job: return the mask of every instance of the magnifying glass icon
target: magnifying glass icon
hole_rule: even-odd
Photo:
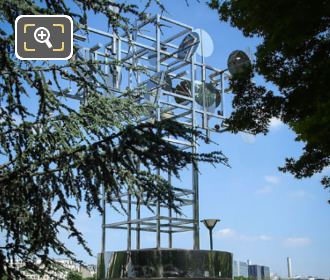
[[[44,43],[46,44],[48,48],[52,48],[52,45],[49,39],[50,37],[50,33],[48,29],[44,27],[38,27],[34,32],[34,39],[39,43]]]

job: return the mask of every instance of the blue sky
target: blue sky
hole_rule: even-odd
[[[276,167],[283,165],[285,157],[298,156],[301,152],[302,144],[294,141],[295,135],[278,120],[272,120],[269,135],[253,137],[249,135],[213,134],[212,139],[219,145],[201,145],[201,151],[221,150],[229,157],[231,168],[219,165],[215,168],[208,165],[200,165],[200,218],[218,218],[222,220],[214,229],[214,248],[218,250],[226,250],[234,253],[234,258],[245,261],[249,258],[253,263],[268,265],[274,272],[286,277],[286,257],[291,256],[293,265],[293,273],[297,275],[330,277],[330,206],[327,202],[330,194],[322,188],[319,182],[322,175],[317,175],[313,178],[299,181],[287,174],[280,173]],[[209,9],[205,4],[192,0],[189,7],[181,0],[168,0],[163,2],[168,10],[168,16],[192,26],[206,30],[213,37],[215,51],[212,56],[206,59],[207,63],[219,68],[226,67],[227,58],[231,51],[238,49],[245,50],[249,48],[253,51],[260,39],[255,38],[244,38],[241,32],[219,21],[216,12]],[[101,235],[101,220],[97,212],[90,218],[80,212],[77,216],[77,222],[95,255],[100,251]],[[108,231],[107,250],[125,249],[126,233],[118,231]],[[192,248],[192,233],[175,235],[174,246],[180,248]],[[67,241],[68,246],[74,250],[80,258],[89,263],[95,263],[96,259],[89,256],[73,242]],[[155,237],[151,234],[144,234],[142,240],[143,247],[155,247]],[[201,248],[208,249],[208,233],[201,225]],[[98,27],[103,24],[95,16],[89,24],[93,27]],[[119,218],[112,211],[109,215],[109,223],[112,217]],[[187,179],[190,175],[186,170],[182,176]],[[230,109],[227,98],[227,113]],[[262,78],[256,78],[257,82],[262,82]]]
[[[276,167],[283,165],[285,157],[298,156],[301,152],[302,144],[294,141],[295,135],[278,120],[273,120],[269,135],[253,137],[248,135],[214,134],[213,139],[218,145],[201,145],[201,151],[208,151],[220,149],[229,157],[232,168],[221,166],[214,167],[207,165],[200,165],[200,218],[218,218],[222,220],[214,229],[214,249],[233,252],[235,259],[244,260],[250,259],[252,263],[268,265],[274,272],[286,277],[286,257],[291,256],[293,265],[293,273],[297,275],[330,277],[330,207],[327,203],[330,194],[322,188],[319,182],[321,175],[317,175],[313,178],[299,181],[288,174],[281,174]],[[207,63],[220,68],[225,67],[227,58],[231,51],[238,49],[254,51],[259,39],[255,38],[244,38],[241,32],[219,21],[216,12],[212,11],[203,3],[191,1],[188,8],[183,0],[177,1],[163,1],[168,11],[168,16],[192,26],[206,30],[213,37],[215,51],[212,56],[206,59]],[[80,226],[95,254],[100,251],[100,218],[97,213],[91,219],[80,213],[77,217]],[[125,249],[126,233],[112,230],[107,235],[107,250]],[[185,248],[192,248],[192,233],[175,235],[174,247]],[[142,238],[143,247],[155,247],[155,237],[151,234],[145,234]],[[84,252],[73,244],[69,244],[86,262],[95,262],[95,258],[88,257]],[[201,225],[201,248],[208,248],[208,233]],[[109,218],[117,216],[111,211]],[[96,21],[92,20],[91,25],[96,27]],[[262,78],[257,78],[257,82],[262,82]]]

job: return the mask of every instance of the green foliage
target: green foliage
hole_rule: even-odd
[[[243,77],[234,77],[231,82],[234,93],[234,111],[228,122],[230,131],[237,132],[243,129],[250,130],[255,133],[267,133],[270,119],[274,117],[279,118],[293,130],[297,135],[296,141],[302,141],[306,144],[300,159],[286,158],[286,165],[279,169],[284,172],[290,172],[298,178],[309,177],[321,171],[330,164],[330,44],[330,2],[321,0],[313,1],[280,1],[260,0],[256,1],[248,0],[227,0],[223,1],[211,0],[209,6],[218,11],[220,19],[228,22],[242,31],[245,36],[257,36],[262,38],[262,42],[257,49],[256,55],[255,71],[265,77],[266,81],[271,82],[277,86],[280,94],[275,94],[264,87],[255,85],[249,80],[244,81]],[[326,187],[330,187],[330,177],[323,177],[322,184]],[[250,72],[250,79],[254,75]]]
[[[5,236],[0,248],[0,278],[7,274],[9,279],[23,278],[16,267],[9,265],[17,260],[23,260],[27,269],[34,271],[51,267],[53,263],[49,256],[50,252],[65,256],[79,263],[74,253],[65,246],[58,233],[66,229],[70,238],[75,238],[86,251],[91,253],[80,231],[75,225],[75,215],[83,202],[89,215],[94,208],[101,212],[101,186],[104,186],[108,202],[128,191],[141,198],[141,192],[147,193],[146,199],[143,203],[158,199],[178,212],[180,200],[176,198],[169,183],[155,174],[155,168],[179,176],[179,170],[191,163],[195,164],[199,161],[227,164],[227,158],[220,152],[205,154],[194,154],[169,143],[162,139],[169,135],[189,141],[194,137],[203,138],[201,134],[170,120],[159,122],[141,122],[141,118],[150,112],[150,107],[137,102],[140,92],[127,92],[124,98],[104,97],[109,91],[99,66],[100,62],[72,60],[55,63],[47,61],[18,61],[14,55],[14,23],[17,16],[36,14],[66,14],[72,17],[75,25],[87,23],[87,13],[92,12],[106,16],[110,27],[119,32],[131,32],[131,20],[145,18],[147,10],[140,11],[137,5],[111,3],[107,0],[83,1],[61,1],[57,0],[41,1],[28,0],[24,1],[0,1],[0,177],[0,230]],[[85,99],[78,109],[70,106],[64,97],[64,90],[69,79],[73,90],[83,90]],[[149,0],[140,5],[148,8],[153,1]],[[35,266],[35,258],[41,259],[43,265]],[[115,12],[110,6],[117,7],[120,13]],[[139,165],[146,167],[140,170]]]
[[[252,277],[248,277],[238,276],[239,277],[234,277],[234,280],[253,280],[253,278]]]
[[[83,279],[81,274],[77,272],[71,271],[68,273],[67,280],[81,280]]]

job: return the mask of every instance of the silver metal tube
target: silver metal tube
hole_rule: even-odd
[[[192,168],[192,178],[194,195],[193,216],[194,221],[193,248],[195,250],[199,250],[200,248],[199,233],[199,191],[198,172],[198,168],[197,161],[193,161]],[[195,110],[196,105],[195,98],[195,55],[193,55],[191,59],[191,87],[192,97],[194,101],[192,103],[192,128],[195,129],[196,123],[196,114]],[[193,153],[197,153],[197,140],[195,136],[193,136],[192,145],[192,151]]]
[[[137,219],[132,220],[129,222],[131,224],[133,224],[145,221],[145,222],[154,220],[158,217],[157,216],[153,216],[151,217],[145,218],[137,220]],[[128,224],[128,223],[127,221],[121,221],[123,222],[119,222],[108,224],[105,225],[106,228],[112,228],[118,226],[124,226]]]
[[[167,70],[166,73],[170,73],[175,71],[189,64],[189,62],[187,61],[183,61],[183,62],[176,66]]]
[[[188,33],[190,31],[186,30],[184,30],[166,39],[161,43],[166,44],[167,44],[172,41]]]
[[[160,26],[159,28],[160,19],[159,15],[157,15],[156,34],[156,39],[157,59],[157,71],[159,74],[160,70],[160,51],[161,47],[160,42]],[[160,249],[161,245],[161,241],[160,218],[160,209],[161,211],[160,205],[160,201],[157,201],[157,239],[156,241],[157,245],[157,249]],[[161,117],[160,104],[158,100],[157,116],[157,120],[160,121]],[[160,176],[160,171],[159,169],[157,170],[158,176]],[[159,88],[158,90],[158,94],[160,92]]]
[[[172,242],[173,244],[172,237],[172,226],[170,225],[169,227],[168,242],[169,249],[170,248],[172,248]],[[171,172],[168,172],[168,181],[169,185],[172,185],[172,179]],[[171,217],[172,219],[172,210],[173,209],[169,208],[168,213],[170,220],[170,224],[173,223],[172,222]]]
[[[131,194],[128,195],[127,213],[127,223],[128,221],[127,230],[127,250],[130,251],[131,249],[131,233],[132,235],[131,226],[131,205],[132,207],[131,200]]]
[[[140,224],[137,224],[136,241],[136,249],[140,249],[141,246],[140,241],[141,240],[140,233]],[[140,201],[138,198],[136,209],[136,218],[139,220],[141,217],[140,205]]]
[[[225,117],[224,114],[224,95],[225,97],[224,90],[224,75],[222,72],[221,77],[221,114],[224,118]]]
[[[106,205],[105,188],[103,184],[103,195],[102,193],[103,199],[103,205],[102,222],[102,240],[101,247],[102,245],[101,251],[103,255],[104,256],[106,244],[106,226],[105,228],[106,222]]]

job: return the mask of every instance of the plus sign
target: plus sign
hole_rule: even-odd
[[[37,36],[42,38],[40,39],[43,40],[43,37],[48,35],[44,33],[42,29],[41,32],[37,34]]]

